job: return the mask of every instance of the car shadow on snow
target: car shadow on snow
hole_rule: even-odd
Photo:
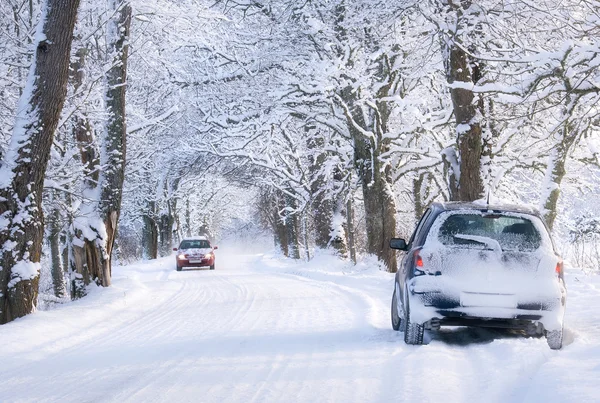
[[[428,344],[432,341],[440,341],[448,345],[461,346],[467,346],[475,344],[488,344],[499,339],[517,339],[530,338],[533,336],[528,336],[522,331],[506,329],[487,328],[467,327],[450,327],[444,328],[437,331],[426,332],[425,339],[425,343]]]

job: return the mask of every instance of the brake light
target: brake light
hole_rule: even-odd
[[[563,278],[563,273],[564,267],[562,259],[561,261],[560,259],[557,263],[555,270],[555,271],[559,278]]]
[[[414,256],[415,267],[423,267],[424,265],[422,257],[419,255],[419,251],[415,251]]]

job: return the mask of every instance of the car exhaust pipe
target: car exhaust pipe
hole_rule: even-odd
[[[441,327],[441,320],[438,318],[434,318],[428,321],[424,324],[424,328],[427,330],[439,330]]]

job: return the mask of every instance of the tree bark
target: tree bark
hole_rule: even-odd
[[[275,242],[279,245],[280,249],[284,256],[289,257],[289,245],[287,228],[284,220],[283,213],[282,213],[285,209],[285,199],[281,192],[276,192],[276,201],[272,210],[273,220],[276,224],[275,233]]]
[[[566,167],[565,167],[569,152],[575,141],[575,137],[571,134],[569,129],[570,123],[566,121],[560,131],[559,136],[559,140],[549,156],[545,179],[541,197],[542,211],[545,221],[551,231],[558,213],[557,210],[558,202],[560,197],[562,180],[566,174]]]
[[[165,198],[167,206],[167,213],[160,216],[160,253],[163,257],[171,253],[173,242],[173,229],[176,222],[177,199],[173,196],[178,187],[179,179],[176,179],[173,183],[172,187],[169,188],[169,183],[165,183],[166,190],[165,193]]]
[[[425,177],[425,173],[421,173],[417,178],[413,179],[413,195],[415,215],[415,223],[419,222],[420,219],[423,214],[425,208],[423,199],[422,194],[423,184]]]
[[[285,198],[286,210],[284,218],[285,222],[288,256],[294,259],[300,259],[300,231],[299,214],[296,210],[297,206],[296,201],[293,197],[286,195]]]
[[[330,244],[331,223],[333,211],[333,203],[329,196],[325,190],[326,180],[318,171],[323,165],[327,158],[327,154],[324,150],[323,140],[318,134],[310,139],[308,146],[316,155],[311,161],[310,168],[313,179],[311,186],[311,191],[313,196],[312,209],[315,234],[315,242],[316,246],[323,249],[327,248]]]
[[[102,265],[101,270],[100,284],[105,287],[111,285],[111,271],[112,253],[117,232],[117,225],[120,215],[126,156],[126,131],[125,108],[128,52],[128,42],[132,11],[128,3],[118,8],[116,19],[109,27],[109,49],[115,52],[111,67],[106,74],[106,104],[108,116],[105,133],[104,144],[104,152],[105,160],[101,162],[105,168],[101,176],[101,197],[99,211],[104,224],[105,231],[101,256]]]
[[[59,222],[61,218],[58,209],[55,207],[52,212],[49,223],[48,240],[50,246],[51,264],[51,274],[52,278],[54,295],[58,298],[64,298],[66,295],[66,289],[64,272],[61,259],[60,242],[61,234]]]
[[[150,200],[148,203],[148,210],[143,216],[142,242],[143,246],[144,258],[149,259],[156,259],[158,256],[158,229],[155,218],[156,213],[155,202]]]
[[[32,312],[35,308],[38,293],[39,271],[44,226],[42,204],[43,183],[54,135],[66,95],[71,44],[79,0],[46,0],[36,34],[36,48],[26,87],[20,101],[14,130],[8,152],[4,157],[0,171],[0,244],[2,248],[0,276],[0,325]]]
[[[362,184],[367,234],[367,252],[376,255],[385,265],[390,272],[396,272],[397,268],[396,253],[388,245],[390,239],[395,236],[396,226],[396,213],[395,202],[391,188],[391,167],[381,161],[380,156],[388,150],[390,140],[385,137],[388,131],[389,105],[388,97],[394,94],[396,78],[398,73],[393,60],[382,54],[376,62],[376,74],[379,86],[375,103],[377,108],[368,105],[368,110],[364,111],[360,102],[360,92],[350,84],[340,90],[339,95],[345,110],[348,129],[354,144],[354,163]],[[343,25],[345,17],[345,4],[342,0],[336,7],[336,24],[335,29],[337,40],[342,44],[348,43],[347,33]],[[347,61],[347,67],[351,69],[354,63],[350,57]],[[340,48],[339,57],[344,53]],[[371,131],[371,136],[364,134]]]
[[[348,254],[347,243],[347,232],[346,223],[344,222],[344,218],[347,213],[345,209],[346,207],[343,201],[340,200],[336,202],[336,206],[330,222],[329,243],[329,247],[333,248],[340,257],[346,258]]]
[[[479,62],[470,57],[464,49],[465,44],[460,42],[459,25],[467,24],[465,13],[471,5],[471,1],[463,0],[456,2],[443,0],[443,3],[449,7],[456,18],[456,32],[452,32],[443,45],[447,56],[446,65],[447,82],[452,86],[450,90],[456,125],[459,172],[450,171],[454,177],[450,180],[456,180],[457,184],[451,184],[449,188],[451,200],[472,201],[482,198],[484,191],[481,160],[484,152],[481,121],[483,113],[482,100],[476,97],[474,92],[469,89],[480,80],[482,73],[482,67]]]
[[[70,264],[71,278],[71,298],[76,299],[85,296],[87,286],[93,281],[101,277],[99,267],[100,261],[97,249],[101,230],[95,227],[97,219],[97,201],[92,198],[98,185],[100,169],[100,160],[96,137],[87,117],[84,112],[75,116],[73,124],[73,136],[78,146],[83,167],[83,186],[82,195],[84,199],[82,206],[86,216],[83,222],[75,222],[71,245],[71,260]],[[86,48],[79,48],[76,53],[76,57],[71,66],[74,91],[78,92],[84,82],[84,73],[88,51]]]
[[[354,215],[352,199],[352,195],[349,195],[346,208],[346,216],[347,224],[346,222],[347,230],[348,248],[351,260],[355,264],[357,263],[356,254],[355,236],[354,223]]]
[[[186,199],[185,224],[186,224],[185,232],[185,236],[190,238],[191,234],[191,216],[190,201],[188,196]]]
[[[362,109],[354,105],[356,101],[349,88],[342,91],[342,99],[349,105],[348,127],[354,143],[354,161],[361,182],[365,209],[365,216],[367,235],[367,252],[376,255],[386,266],[389,272],[396,272],[397,268],[396,252],[389,247],[389,240],[396,235],[396,215],[395,201],[391,189],[391,169],[389,165],[384,166],[380,160],[380,155],[386,151],[387,144],[382,137],[387,130],[386,126],[387,122],[385,114],[381,114],[381,123],[378,130],[378,141],[367,137],[356,126],[367,128]]]

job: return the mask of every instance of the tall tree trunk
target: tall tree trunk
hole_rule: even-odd
[[[64,272],[61,257],[60,243],[61,233],[59,222],[61,221],[60,213],[57,208],[54,208],[49,221],[48,240],[50,246],[51,264],[51,274],[52,278],[54,295],[59,298],[64,298],[66,295],[66,289]]]
[[[92,198],[98,185],[100,166],[100,161],[95,136],[89,120],[84,112],[75,116],[73,126],[73,136],[78,146],[83,167],[83,188],[82,192],[84,200],[80,208],[83,212],[83,220],[75,219],[73,226],[73,236],[70,243],[71,251],[71,298],[76,299],[83,297],[86,293],[86,287],[93,281],[100,278],[101,273],[99,269],[100,259],[97,250],[97,244],[100,238],[101,229],[96,228],[98,219],[97,210],[97,201]],[[71,67],[73,84],[76,93],[83,86],[86,60],[88,52],[87,48],[79,48],[76,53],[76,57]]]
[[[548,226],[552,231],[556,219],[558,202],[560,197],[562,180],[566,174],[566,169],[565,167],[569,152],[574,143],[576,138],[570,131],[570,123],[567,119],[558,134],[558,140],[549,157],[541,196],[541,210]]]
[[[109,24],[108,33],[109,49],[115,52],[111,67],[106,74],[106,104],[108,116],[103,143],[105,160],[101,162],[105,168],[101,175],[101,196],[99,210],[102,221],[103,220],[105,233],[101,250],[101,261],[100,284],[105,287],[111,285],[111,271],[112,253],[117,232],[117,225],[120,215],[126,156],[126,131],[125,106],[129,32],[131,20],[132,10],[129,4],[122,4],[118,10],[116,18]],[[117,3],[113,0],[114,9],[118,9]]]
[[[299,214],[297,211],[297,201],[292,197],[286,194],[285,199],[286,207],[285,218],[286,235],[288,243],[288,256],[294,259],[300,259],[300,231]]]
[[[312,138],[309,144],[309,148],[314,150],[317,155],[311,162],[310,167],[313,178],[311,189],[313,201],[311,205],[312,207],[313,223],[315,234],[315,242],[316,246],[323,249],[332,248],[341,256],[346,256],[347,253],[343,223],[340,219],[343,215],[345,207],[341,201],[336,202],[332,197],[331,191],[328,192],[328,184],[340,180],[341,175],[337,173],[328,178],[317,172],[325,163],[328,157],[328,153],[324,149],[324,143],[322,137],[318,136]]]
[[[482,177],[482,158],[484,151],[481,120],[483,113],[483,109],[480,98],[476,98],[475,94],[470,88],[480,80],[482,72],[482,67],[479,62],[470,57],[464,49],[466,45],[459,40],[465,34],[458,27],[469,23],[467,13],[472,2],[468,0],[455,1],[443,0],[443,4],[450,9],[455,18],[455,32],[450,32],[443,44],[444,52],[447,56],[446,65],[447,80],[450,85],[450,90],[456,125],[459,172],[451,171],[452,179],[457,181],[456,185],[450,184],[450,200],[470,201],[477,200],[483,196],[484,189]]]
[[[347,230],[348,244],[348,248],[351,260],[355,265],[357,261],[356,256],[355,234],[354,225],[354,213],[352,199],[352,195],[349,195],[346,207],[346,218],[347,222],[346,224]]]
[[[285,204],[285,196],[282,195],[281,192],[275,192],[275,202],[274,207],[272,210],[273,217],[272,218],[273,222],[276,223],[275,234],[275,243],[279,245],[280,249],[284,256],[289,257],[289,245],[287,227],[285,223],[285,218],[284,213],[286,205]]]
[[[37,299],[40,261],[44,229],[42,202],[43,183],[54,135],[66,95],[71,44],[79,0],[47,0],[43,7],[36,35],[35,52],[27,83],[19,104],[16,121],[10,145],[0,168],[0,242],[2,249],[0,275],[0,325],[33,312]]]
[[[421,173],[417,178],[413,179],[413,195],[415,215],[415,222],[419,221],[424,211],[423,195],[422,192],[425,173]]]
[[[189,195],[186,199],[185,223],[186,224],[185,233],[186,238],[191,236],[191,213]]]
[[[373,138],[368,138],[356,126],[367,128],[363,112],[360,107],[355,106],[347,110],[348,127],[354,142],[354,159],[356,168],[361,181],[365,211],[365,216],[367,235],[367,252],[376,255],[385,265],[390,272],[395,272],[397,268],[396,252],[389,247],[389,240],[395,236],[396,226],[396,213],[395,202],[391,188],[391,166],[382,164],[379,157],[386,149],[386,143],[381,139],[376,143]],[[350,107],[355,102],[352,94],[347,94],[351,89],[345,89],[342,98]],[[385,126],[380,126],[380,138],[386,130]]]
[[[144,258],[149,259],[156,259],[158,256],[158,227],[155,219],[156,213],[156,203],[153,201],[149,201],[147,211],[143,216],[142,243]]]
[[[331,237],[331,226],[333,211],[333,203],[328,194],[324,190],[325,180],[322,176],[318,176],[312,183],[312,188],[313,198],[312,209],[315,233],[315,242],[317,247],[325,249],[330,245]],[[326,154],[321,152],[311,166],[314,167],[321,167],[326,158]]]
[[[166,192],[165,197],[167,205],[167,213],[161,220],[162,224],[161,233],[162,255],[170,255],[174,241],[173,237],[174,229],[177,223],[177,197],[175,196],[180,182],[180,178],[176,178],[170,185],[167,180],[166,187]]]
[[[346,115],[348,128],[354,144],[354,162],[362,184],[367,234],[367,252],[376,255],[385,265],[390,272],[396,272],[397,268],[396,252],[389,247],[389,240],[396,235],[396,213],[395,202],[391,188],[391,167],[381,161],[380,156],[386,152],[389,146],[389,140],[386,136],[388,131],[389,105],[389,97],[395,95],[396,78],[398,74],[393,57],[389,58],[384,53],[377,61],[377,76],[380,82],[374,109],[371,105],[363,105],[368,109],[364,111],[360,99],[359,89],[349,84],[338,93]],[[345,2],[341,1],[336,7],[336,23],[335,30],[337,39],[344,47],[348,43],[347,32],[343,25],[345,17]],[[351,58],[347,58],[347,67],[351,69],[354,62]],[[340,46],[339,57],[346,51]],[[368,44],[374,49],[378,44]],[[364,135],[368,131],[373,135]]]
[[[347,231],[346,226],[347,222],[344,220],[346,212],[345,210],[346,206],[342,200],[338,200],[335,205],[335,209],[332,216],[329,228],[330,228],[329,237],[329,246],[335,250],[338,256],[346,258],[348,253],[347,246]]]

